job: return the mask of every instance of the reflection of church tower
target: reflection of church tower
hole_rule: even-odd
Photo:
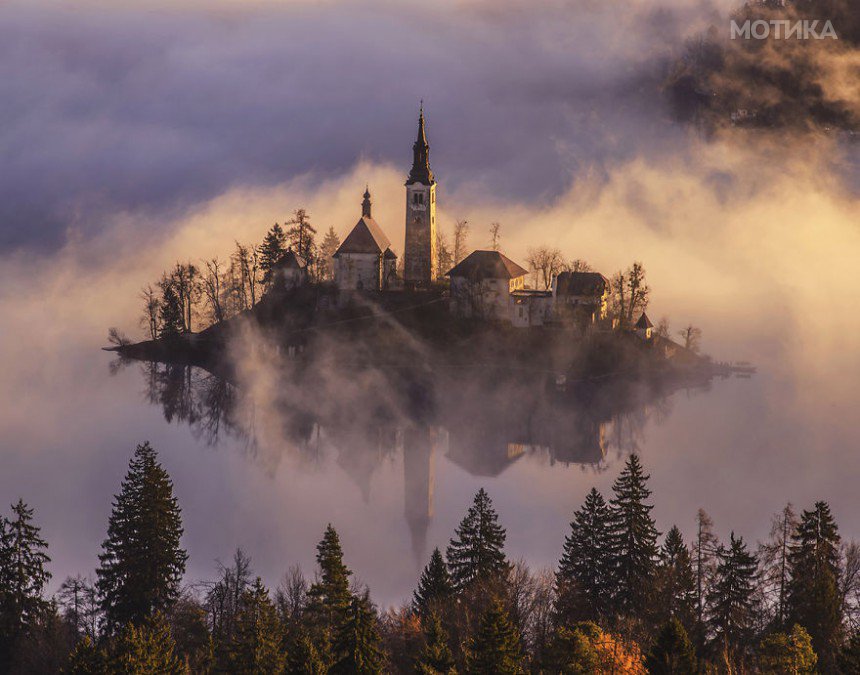
[[[435,210],[436,182],[429,165],[429,145],[426,138],[423,104],[420,113],[417,139],[413,146],[413,164],[406,182],[406,211],[404,265],[404,280],[409,284],[421,286],[430,284],[438,276],[437,263]]]
[[[417,562],[422,565],[425,561],[427,532],[433,514],[433,495],[435,487],[435,469],[434,454],[436,439],[436,431],[427,427],[408,427],[403,436],[404,476],[404,493],[405,515],[410,531],[413,553]]]

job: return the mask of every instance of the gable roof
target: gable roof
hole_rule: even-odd
[[[556,279],[556,291],[557,295],[583,296],[602,296],[608,285],[608,281],[602,274],[595,272],[561,272]]]
[[[390,242],[376,221],[368,216],[363,216],[357,223],[335,253],[334,258],[343,253],[371,253],[380,254],[385,252],[390,247]]]
[[[476,280],[489,279],[507,279],[516,278],[528,274],[528,271],[502,254],[498,251],[476,250],[470,254],[445,275],[451,277],[465,277]]]
[[[635,325],[635,329],[644,329],[653,328],[653,325],[645,313],[643,312],[639,319]]]
[[[306,263],[293,252],[292,249],[288,249],[288,251],[275,263],[274,267],[277,269],[295,268],[302,269],[306,267]]]

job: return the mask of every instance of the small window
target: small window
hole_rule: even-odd
[[[424,204],[424,197],[423,193],[414,193],[413,196],[413,203],[416,204]]]

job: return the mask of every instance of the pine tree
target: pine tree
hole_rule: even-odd
[[[300,633],[291,641],[287,651],[286,672],[290,675],[326,675],[328,668],[308,635]]]
[[[770,538],[760,546],[759,558],[762,569],[762,591],[772,607],[772,621],[775,628],[782,631],[786,626],[786,617],[789,571],[788,559],[790,551],[791,538],[798,525],[797,517],[791,504],[787,504],[780,513],[772,518]]]
[[[760,672],[764,675],[781,675],[789,673],[793,675],[812,675],[818,672],[817,665],[818,658],[813,649],[811,638],[804,628],[795,624],[790,633],[775,633],[768,636],[761,642],[759,649]]]
[[[429,610],[441,608],[454,595],[454,588],[446,565],[439,549],[435,547],[428,564],[424,569],[419,580],[418,586],[413,595],[412,607],[414,612],[420,616]]]
[[[609,534],[610,512],[603,496],[593,487],[583,505],[574,515],[570,533],[565,540],[564,551],[556,576],[556,592],[555,615],[558,624],[568,624],[576,621],[597,620],[605,616],[608,610],[612,590],[611,579],[608,575],[610,568],[609,548],[610,544]]]
[[[243,593],[230,651],[230,671],[242,675],[252,675],[256,673],[279,673],[284,667],[284,658],[280,648],[282,629],[276,610],[259,576],[252,586]]]
[[[685,626],[693,626],[695,614],[695,581],[690,553],[683,541],[683,537],[677,526],[673,526],[668,532],[660,552],[655,584],[656,590],[655,597],[658,608],[658,620],[664,623],[675,617]]]
[[[148,443],[137,446],[119,494],[115,498],[108,529],[108,536],[103,545],[97,583],[107,631],[111,633],[129,622],[139,625],[154,612],[168,610],[178,596],[180,582],[184,573],[187,554],[179,545],[182,532],[181,515],[169,476],[157,461],[157,454]]]
[[[280,224],[275,223],[266,234],[259,248],[259,267],[263,274],[262,279],[264,283],[270,283],[272,278],[272,271],[276,264],[281,260],[287,249],[286,243],[288,238]]]
[[[615,590],[613,601],[614,609],[620,614],[638,615],[646,610],[652,589],[657,553],[657,541],[658,533],[650,513],[654,506],[646,503],[652,492],[645,486],[650,476],[645,475],[638,456],[632,453],[613,487],[614,496],[611,501],[610,546],[611,571]]]
[[[421,675],[446,675],[455,672],[453,656],[448,644],[448,637],[438,613],[430,611],[429,615],[425,615],[422,621],[424,637],[424,644],[416,664],[416,670]]]
[[[520,643],[520,635],[499,601],[493,601],[482,616],[477,630],[469,642],[466,661],[466,673],[478,675],[513,675],[525,673],[524,661]]]
[[[341,242],[333,227],[330,227],[324,237],[320,249],[320,278],[324,281],[329,281],[333,279],[333,262],[332,258],[337,251]]]
[[[108,671],[107,660],[104,652],[95,645],[89,636],[84,636],[77,644],[70,655],[68,662],[63,672],[67,675],[102,675]]]
[[[330,670],[332,675],[376,675],[384,672],[385,658],[377,625],[377,617],[366,592],[363,596],[352,598],[345,621],[338,632],[333,651],[339,657]]]
[[[672,618],[663,627],[645,660],[645,664],[649,673],[653,675],[695,675],[697,671],[695,651],[683,626],[677,618]]]
[[[160,338],[171,338],[180,335],[184,329],[184,311],[179,296],[176,292],[173,282],[169,279],[164,279],[161,284],[162,288],[162,297],[159,307],[160,322],[159,335]]]
[[[50,605],[43,598],[44,589],[51,577],[45,566],[51,560],[46,552],[48,544],[40,535],[40,528],[32,523],[33,511],[21,499],[12,506],[12,518],[0,518],[0,673],[9,666],[16,644],[35,630]]]
[[[346,620],[352,598],[349,588],[350,571],[343,562],[343,554],[338,535],[330,523],[326,528],[323,538],[317,547],[317,563],[320,569],[318,580],[308,589],[308,606],[307,611],[312,637],[321,657],[327,661],[331,655],[330,650],[336,633]]]
[[[826,502],[818,501],[812,511],[804,511],[791,543],[789,557],[790,578],[787,596],[787,615],[789,623],[798,623],[808,630],[824,671],[829,672],[833,670],[842,639],[842,625],[841,602],[838,586],[841,570],[839,551],[840,539],[837,527]]]
[[[137,626],[129,622],[120,633],[113,650],[109,671],[126,675],[184,675],[187,671],[175,653],[175,645],[167,623],[159,611]]]
[[[504,546],[507,532],[497,523],[498,517],[485,490],[481,488],[475,496],[473,504],[460,524],[446,551],[448,565],[454,587],[459,591],[477,581],[490,581],[505,577],[510,567],[505,557]]]
[[[716,571],[716,555],[719,548],[719,542],[713,532],[713,522],[708,514],[700,508],[696,514],[697,530],[692,549],[692,560],[696,587],[695,592],[696,617],[693,634],[694,642],[700,652],[704,650],[706,641],[707,633],[706,621],[707,617],[707,596]]]
[[[592,622],[582,622],[571,627],[559,626],[555,632],[549,652],[549,659],[547,672],[558,673],[566,675],[590,675],[599,671],[600,659],[594,645],[595,639],[599,639],[600,629]]]
[[[314,261],[314,254],[315,250],[314,237],[316,230],[310,223],[310,218],[305,209],[299,209],[294,212],[294,217],[287,223],[290,227],[286,232],[286,236],[293,251],[310,267]]]
[[[754,587],[757,570],[757,562],[755,556],[750,553],[742,537],[735,538],[732,531],[728,548],[721,547],[718,554],[719,563],[717,567],[715,580],[708,597],[710,608],[709,624],[717,643],[731,652],[744,649],[749,643],[754,622]]]

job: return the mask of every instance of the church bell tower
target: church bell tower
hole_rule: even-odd
[[[429,164],[429,146],[426,137],[422,102],[419,118],[417,139],[413,145],[413,163],[406,184],[406,211],[404,265],[404,280],[407,284],[419,287],[429,286],[438,277],[436,241],[436,182]]]

